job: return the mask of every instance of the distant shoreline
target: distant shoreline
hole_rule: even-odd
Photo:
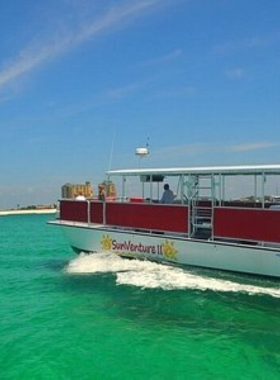
[[[57,209],[53,208],[49,209],[32,209],[14,210],[0,210],[0,216],[12,215],[16,215],[33,214],[47,214],[56,213],[57,211]]]

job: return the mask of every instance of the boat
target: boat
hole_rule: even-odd
[[[117,195],[109,197],[107,193],[101,199],[93,198],[82,201],[73,199],[61,199],[57,218],[48,222],[61,228],[73,250],[79,253],[109,252],[124,257],[149,260],[175,265],[182,265],[207,268],[280,278],[280,211],[278,205],[266,195],[268,186],[276,188],[280,178],[280,164],[259,165],[165,168],[142,168],[122,170],[111,170],[106,173],[106,183],[115,183],[118,190]],[[173,204],[164,204],[160,203],[162,188],[167,183],[176,190]],[[230,194],[232,189],[247,190],[249,185],[252,196],[245,198],[232,198]]]

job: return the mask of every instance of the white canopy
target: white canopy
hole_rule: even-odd
[[[280,175],[280,164],[270,164],[265,165],[253,165],[231,166],[223,166],[201,167],[188,167],[166,168],[147,168],[135,169],[113,170],[108,171],[106,174],[110,176],[130,176],[153,175],[173,176],[186,175],[250,175],[261,175],[265,174],[276,175],[276,174]]]

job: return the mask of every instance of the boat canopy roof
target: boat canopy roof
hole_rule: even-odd
[[[107,171],[107,176],[140,176],[144,175],[151,176],[155,175],[168,176],[193,175],[198,175],[202,176],[211,175],[222,175],[226,176],[237,175],[280,175],[280,164],[268,164],[264,165],[253,165],[231,166],[220,166],[198,167],[188,167],[166,168],[145,168],[135,169],[113,170]]]

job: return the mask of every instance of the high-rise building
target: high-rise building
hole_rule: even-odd
[[[61,187],[61,194],[62,198],[67,199],[72,199],[78,196],[78,195],[82,195],[86,197],[86,198],[90,198],[93,197],[93,191],[92,186],[89,181],[84,183],[86,184],[75,184],[67,183]]]

